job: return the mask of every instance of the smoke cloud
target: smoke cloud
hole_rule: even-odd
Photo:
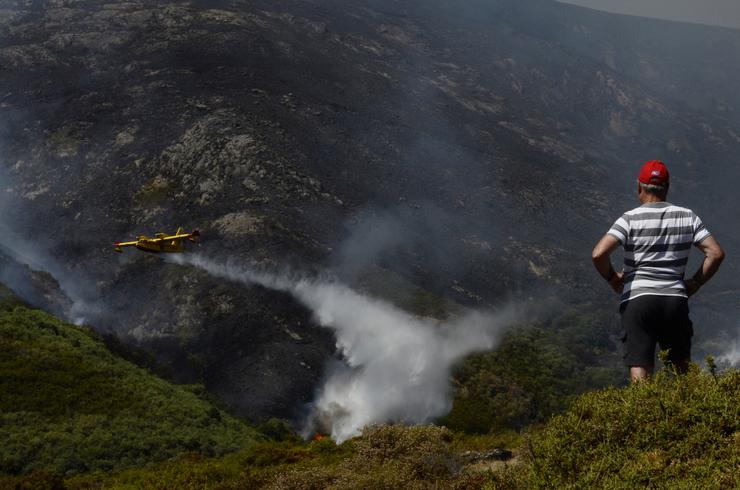
[[[723,364],[727,364],[733,367],[740,367],[740,339],[736,339],[718,358],[719,362]]]
[[[86,281],[63,264],[53,258],[51,253],[43,246],[28,238],[24,233],[16,231],[19,227],[16,219],[13,219],[22,203],[17,196],[17,190],[20,186],[6,171],[7,163],[0,158],[0,254],[11,259],[17,263],[0,263],[0,280],[22,298],[35,306],[44,307],[64,317],[70,322],[80,325],[99,317],[104,310],[102,303],[97,298],[93,286],[86,286]],[[47,285],[50,290],[39,289],[39,284],[34,284],[29,273],[40,271],[50,274],[58,284],[60,295],[51,290],[55,286]],[[44,297],[51,294],[57,298]],[[26,266],[29,270],[24,270],[22,266]]]
[[[100,317],[104,310],[102,303],[94,297],[94,292],[88,291],[84,286],[82,280],[54,259],[45,251],[26,238],[10,230],[7,226],[0,222],[0,251],[18,263],[28,267],[30,271],[40,271],[48,273],[57,281],[60,291],[61,304],[56,304],[41,296],[35,285],[30,282],[28,273],[10,264],[0,267],[0,282],[4,283],[23,299],[37,306],[48,308],[52,311],[63,316],[69,321],[77,325],[82,325]],[[63,307],[62,311],[57,311],[55,307]]]
[[[325,382],[319,390],[303,433],[308,437],[315,431],[328,432],[337,443],[360,434],[363,427],[377,423],[396,422],[415,424],[427,422],[448,412],[453,401],[449,375],[454,364],[468,354],[493,348],[506,328],[516,320],[517,314],[514,308],[495,313],[472,312],[444,322],[412,315],[386,302],[366,296],[332,279],[315,279],[265,272],[233,262],[217,262],[201,256],[172,257],[173,262],[195,266],[215,276],[247,284],[256,284],[269,288],[288,292],[313,312],[317,322],[335,333],[342,360],[330,366]]]
[[[347,277],[351,277],[375,262],[380,255],[385,252],[393,251],[400,247],[414,242],[408,223],[409,220],[397,213],[388,211],[377,213],[365,213],[357,219],[357,223],[350,227],[349,237],[341,243],[336,255],[337,268]]]

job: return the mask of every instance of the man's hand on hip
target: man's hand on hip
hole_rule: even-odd
[[[701,286],[698,281],[697,281],[693,279],[688,279],[684,281],[684,283],[687,295],[689,297],[693,296],[700,288]]]
[[[624,287],[624,272],[615,272],[613,276],[609,281],[610,286],[616,293],[621,295],[623,291]]]

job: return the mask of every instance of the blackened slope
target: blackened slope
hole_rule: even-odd
[[[315,324],[309,312],[288,294],[273,292],[258,286],[248,288],[228,281],[213,278],[204,272],[165,262],[159,257],[147,257],[122,267],[116,279],[100,291],[108,308],[106,321],[112,325],[126,317],[126,340],[136,342],[153,352],[164,364],[170,367],[176,380],[185,383],[202,383],[241,416],[257,422],[275,416],[291,419],[300,419],[303,405],[311,401],[316,387],[323,377],[325,360],[332,355],[334,342],[331,332]]]

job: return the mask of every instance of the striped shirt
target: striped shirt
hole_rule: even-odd
[[[608,232],[624,246],[624,261],[625,285],[621,299],[622,303],[642,295],[678,296],[687,297],[684,282],[684,274],[692,245],[697,245],[711,235],[700,219],[693,211],[666,202],[646,203],[626,213],[617,220]]]

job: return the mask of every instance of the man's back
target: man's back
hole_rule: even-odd
[[[671,180],[664,162],[650,160],[641,167],[637,182],[637,193],[641,206],[623,214],[597,243],[592,252],[592,260],[597,270],[615,292],[621,295],[620,311],[623,329],[624,358],[633,380],[644,379],[653,371],[656,343],[669,351],[669,360],[681,371],[686,369],[690,360],[691,341],[694,328],[689,317],[688,299],[715,274],[724,258],[724,252],[693,211],[665,202]],[[705,255],[702,264],[690,279],[683,278],[692,244]],[[614,270],[609,256],[621,245],[625,251],[624,271],[618,272]]]
[[[608,232],[618,240],[624,248],[624,263],[625,283],[621,303],[646,294],[687,297],[683,278],[692,245],[697,245],[711,235],[700,219],[692,210],[664,202],[648,203],[629,211],[619,218]]]

